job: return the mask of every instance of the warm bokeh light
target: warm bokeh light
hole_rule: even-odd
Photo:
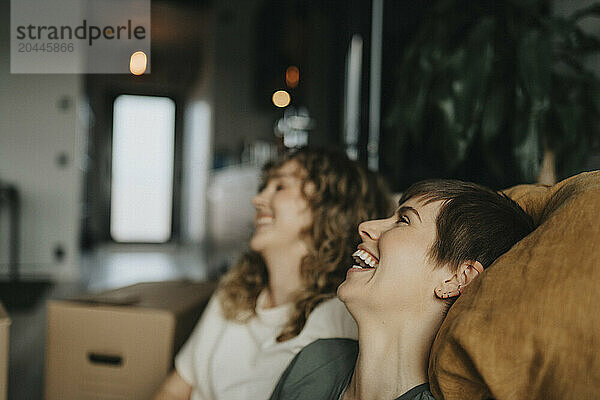
[[[273,104],[278,107],[282,108],[287,106],[290,104],[291,98],[288,92],[287,92],[283,90],[279,90],[274,93],[272,97]]]
[[[136,75],[140,75],[144,73],[146,69],[147,65],[147,58],[146,54],[142,51],[136,51],[131,55],[130,62],[130,70],[132,74]]]
[[[294,88],[298,85],[299,81],[299,69],[295,66],[289,66],[286,70],[286,83],[289,87]]]

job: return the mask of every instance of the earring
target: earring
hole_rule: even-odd
[[[458,288],[458,293],[460,296],[461,292],[461,286],[459,283]]]

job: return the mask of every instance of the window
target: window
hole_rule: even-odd
[[[114,101],[113,122],[111,204],[110,227],[111,237],[117,242],[144,242],[159,243],[168,241],[171,235],[173,188],[175,104],[171,99],[163,97],[121,95]]]

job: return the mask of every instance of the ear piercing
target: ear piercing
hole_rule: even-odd
[[[451,294],[454,292],[442,292],[442,289],[440,288],[436,289],[436,290],[438,297],[440,297],[444,299],[451,297]],[[461,290],[461,284],[459,284],[457,288],[457,293],[453,294],[455,295],[459,295],[462,293]]]

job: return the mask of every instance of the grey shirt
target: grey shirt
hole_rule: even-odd
[[[350,339],[319,339],[304,348],[292,361],[282,375],[269,400],[339,400],[351,380],[358,354],[358,342]],[[395,400],[435,400],[429,390],[429,385],[425,383],[413,388]]]

